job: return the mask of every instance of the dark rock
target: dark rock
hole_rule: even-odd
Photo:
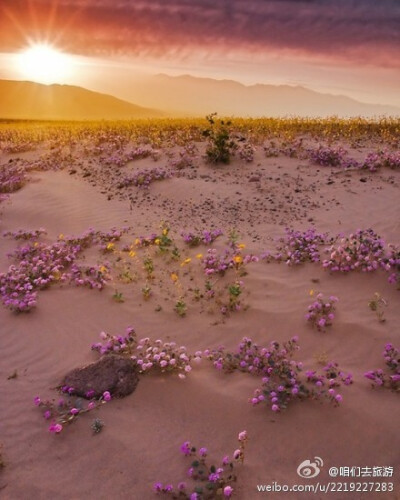
[[[249,178],[249,182],[258,182],[260,181],[260,177],[258,176],[252,176]]]
[[[131,359],[116,355],[105,355],[98,361],[81,368],[77,368],[69,372],[64,378],[60,385],[65,386],[72,387],[76,395],[83,397],[90,391],[94,391],[94,397],[100,397],[105,391],[109,391],[114,397],[124,397],[132,393],[135,389],[139,380],[135,362]]]

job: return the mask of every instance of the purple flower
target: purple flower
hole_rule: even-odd
[[[245,430],[243,431],[241,431],[238,436],[238,440],[242,442],[242,441],[246,441],[247,439],[247,431]]]
[[[156,482],[155,484],[154,482],[153,488],[156,493],[158,493],[162,491],[163,487],[162,483],[160,482]]]
[[[109,391],[105,391],[103,394],[103,397],[104,401],[108,401],[107,402],[111,400],[112,399],[111,395]]]
[[[223,492],[224,497],[229,498],[231,497],[233,490],[234,489],[230,486],[228,485],[224,487]]]
[[[189,441],[186,441],[181,445],[180,450],[185,456],[187,456],[191,454],[191,446]]]
[[[54,423],[49,427],[49,431],[57,434],[61,432],[63,428],[64,427],[60,424],[58,423]]]
[[[242,453],[240,449],[236,449],[233,454],[233,458],[236,460],[238,460],[241,456]]]

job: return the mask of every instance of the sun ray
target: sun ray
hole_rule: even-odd
[[[42,83],[63,83],[68,76],[73,72],[73,58],[67,54],[63,53],[52,46],[47,44],[33,44],[27,49],[19,53],[17,57],[17,66],[19,70],[23,75],[31,80]]]

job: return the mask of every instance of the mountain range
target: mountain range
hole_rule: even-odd
[[[145,106],[150,106],[169,112],[190,115],[199,115],[203,116],[210,111],[215,111],[222,115],[250,117],[261,117],[265,116],[280,117],[291,116],[314,117],[324,117],[336,115],[341,117],[364,116],[368,117],[385,115],[400,116],[400,108],[389,106],[363,103],[349,97],[338,95],[324,94],[298,86],[258,84],[247,86],[233,80],[217,80],[209,78],[201,78],[185,75],[172,77],[164,74],[160,74],[130,83],[130,96],[134,96],[135,100]]]
[[[15,119],[58,120],[81,120],[120,119],[150,118],[163,116],[163,112],[136,105],[109,95],[91,91],[80,87],[59,84],[47,85],[32,82],[5,80],[0,80],[0,118]]]
[[[392,106],[363,103],[346,96],[319,93],[300,86],[258,84],[247,86],[235,81],[196,77],[185,75],[176,77],[161,74],[133,79],[128,83],[124,95],[127,100],[75,86],[54,84],[50,85],[22,81],[0,80],[0,118],[13,119],[35,119],[80,120],[152,118],[172,116],[203,116],[215,111],[222,116],[263,117],[283,117],[287,116],[316,117],[338,116],[342,117],[361,116],[365,117],[388,116],[400,116],[400,109]]]

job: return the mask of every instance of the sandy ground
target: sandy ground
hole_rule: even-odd
[[[0,474],[0,497],[7,499],[156,499],[151,486],[156,481],[176,483],[185,479],[188,463],[178,450],[184,440],[209,448],[209,455],[217,460],[237,448],[237,433],[245,428],[249,436],[244,465],[239,468],[234,498],[245,500],[271,498],[400,499],[400,448],[398,395],[388,390],[373,389],[363,375],[366,370],[385,367],[381,354],[387,341],[399,346],[400,322],[399,294],[383,272],[369,274],[331,275],[315,263],[290,268],[283,264],[252,263],[245,280],[247,310],[237,312],[224,319],[210,307],[188,301],[188,314],[182,319],[174,312],[167,276],[170,265],[160,259],[154,273],[166,282],[145,302],[140,293],[141,283],[118,285],[126,300],[119,304],[112,299],[113,284],[101,292],[71,287],[54,287],[39,294],[38,307],[30,313],[16,315],[0,306],[0,396],[0,439],[5,467]],[[284,227],[346,233],[370,226],[388,242],[398,243],[400,232],[400,172],[387,171],[380,173],[350,172],[336,174],[332,169],[309,165],[307,161],[282,157],[265,159],[260,152],[251,165],[235,160],[229,167],[212,167],[199,160],[196,168],[182,176],[152,184],[147,193],[133,187],[121,193],[109,172],[82,159],[76,172],[33,172],[29,183],[11,196],[11,202],[2,205],[1,230],[47,228],[46,241],[54,241],[59,233],[78,234],[90,227],[104,230],[130,225],[132,234],[143,235],[157,230],[161,220],[169,222],[172,236],[179,240],[180,230],[220,228],[226,233],[236,226],[248,251],[257,254],[272,246],[272,239],[282,235]],[[301,349],[295,356],[310,370],[318,367],[317,358],[325,353],[328,359],[337,361],[345,372],[353,372],[354,384],[341,390],[344,400],[340,408],[316,401],[293,402],[286,411],[276,415],[264,406],[253,407],[247,402],[260,380],[242,373],[226,374],[216,371],[205,359],[185,381],[175,376],[143,375],[135,392],[124,399],[114,400],[98,411],[105,424],[103,432],[92,435],[89,415],[85,415],[59,435],[50,434],[39,410],[33,404],[34,396],[57,397],[53,389],[68,370],[98,359],[89,346],[98,340],[99,332],[119,333],[132,324],[140,337],[172,339],[194,351],[222,344],[233,350],[246,334],[262,346],[298,335]],[[319,456],[325,462],[318,480],[322,485],[333,480],[327,473],[332,466],[394,466],[394,493],[258,493],[257,484],[309,484],[295,473],[300,462]],[[311,288],[340,297],[334,325],[325,333],[313,329],[304,320]],[[376,291],[387,300],[386,323],[380,323],[367,304]],[[16,247],[16,241],[0,238],[0,271],[8,270],[7,253]],[[163,165],[162,157],[155,165],[151,158],[127,165],[124,171]],[[201,276],[192,263],[194,280]],[[82,179],[84,169],[90,169],[91,175]],[[224,235],[217,244],[222,248],[226,239]],[[7,379],[16,369],[18,378]],[[154,312],[159,303],[163,310]]]

